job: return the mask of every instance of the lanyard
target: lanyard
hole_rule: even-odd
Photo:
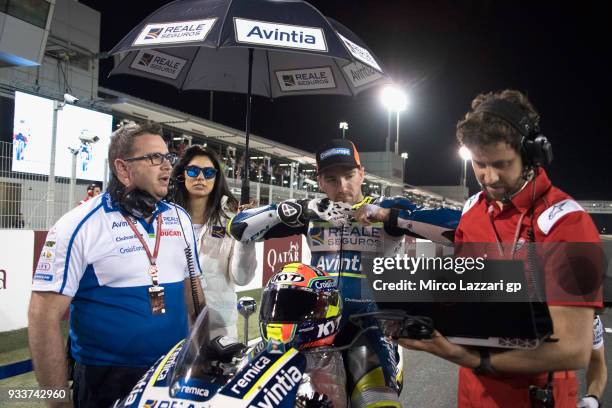
[[[533,216],[534,208],[536,201],[536,192],[537,172],[536,175],[533,179],[533,188],[532,195],[531,204],[528,210],[524,212],[522,212],[517,224],[515,231],[514,238],[512,245],[511,255],[513,260],[517,249],[517,245],[523,221],[526,213],[530,213],[533,221]],[[488,208],[488,212],[490,224],[493,229],[496,239],[499,252],[501,256],[504,256],[504,253],[500,237],[495,226],[494,221],[494,205],[495,204],[491,203]],[[521,187],[520,192],[527,185],[529,181],[525,181],[527,182]]]
[[[160,239],[162,234],[162,218],[160,214],[158,214],[157,219],[157,227],[155,245],[153,255],[148,246],[142,236],[138,231],[136,227],[128,217],[124,214],[122,214],[124,218],[143,246],[144,250],[145,250],[151,266],[149,270],[150,275],[154,286],[158,286],[158,269],[156,263],[159,250],[160,243]]]

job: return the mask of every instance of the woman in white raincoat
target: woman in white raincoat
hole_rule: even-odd
[[[248,284],[254,277],[257,262],[254,243],[241,243],[234,240],[226,231],[227,221],[234,215],[238,208],[238,202],[229,189],[217,155],[211,149],[195,144],[186,150],[172,172],[172,178],[176,181],[175,202],[185,208],[191,216],[196,236],[198,237],[198,256],[203,273],[202,277],[207,306],[209,307],[209,323],[211,338],[221,335],[237,338],[237,298],[234,287]]]

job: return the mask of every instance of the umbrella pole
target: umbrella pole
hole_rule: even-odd
[[[242,181],[240,204],[248,204],[250,200],[249,181],[249,172],[250,162],[249,141],[251,122],[251,111],[252,89],[252,76],[253,54],[253,48],[249,48],[248,67],[248,83],[247,98],[246,115],[245,138],[245,147],[244,170],[244,177]]]

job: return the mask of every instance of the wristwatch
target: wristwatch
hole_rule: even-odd
[[[490,355],[489,351],[485,349],[479,350],[480,358],[480,362],[479,366],[473,369],[474,374],[479,375],[495,375],[496,373],[491,363]]]

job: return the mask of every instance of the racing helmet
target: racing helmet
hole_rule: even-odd
[[[336,280],[327,273],[315,267],[300,263],[291,263],[284,266],[272,276],[263,291],[259,317],[260,331],[262,337],[265,341],[274,340],[281,342],[286,346],[298,349],[332,345],[338,331],[342,310],[341,297]]]

